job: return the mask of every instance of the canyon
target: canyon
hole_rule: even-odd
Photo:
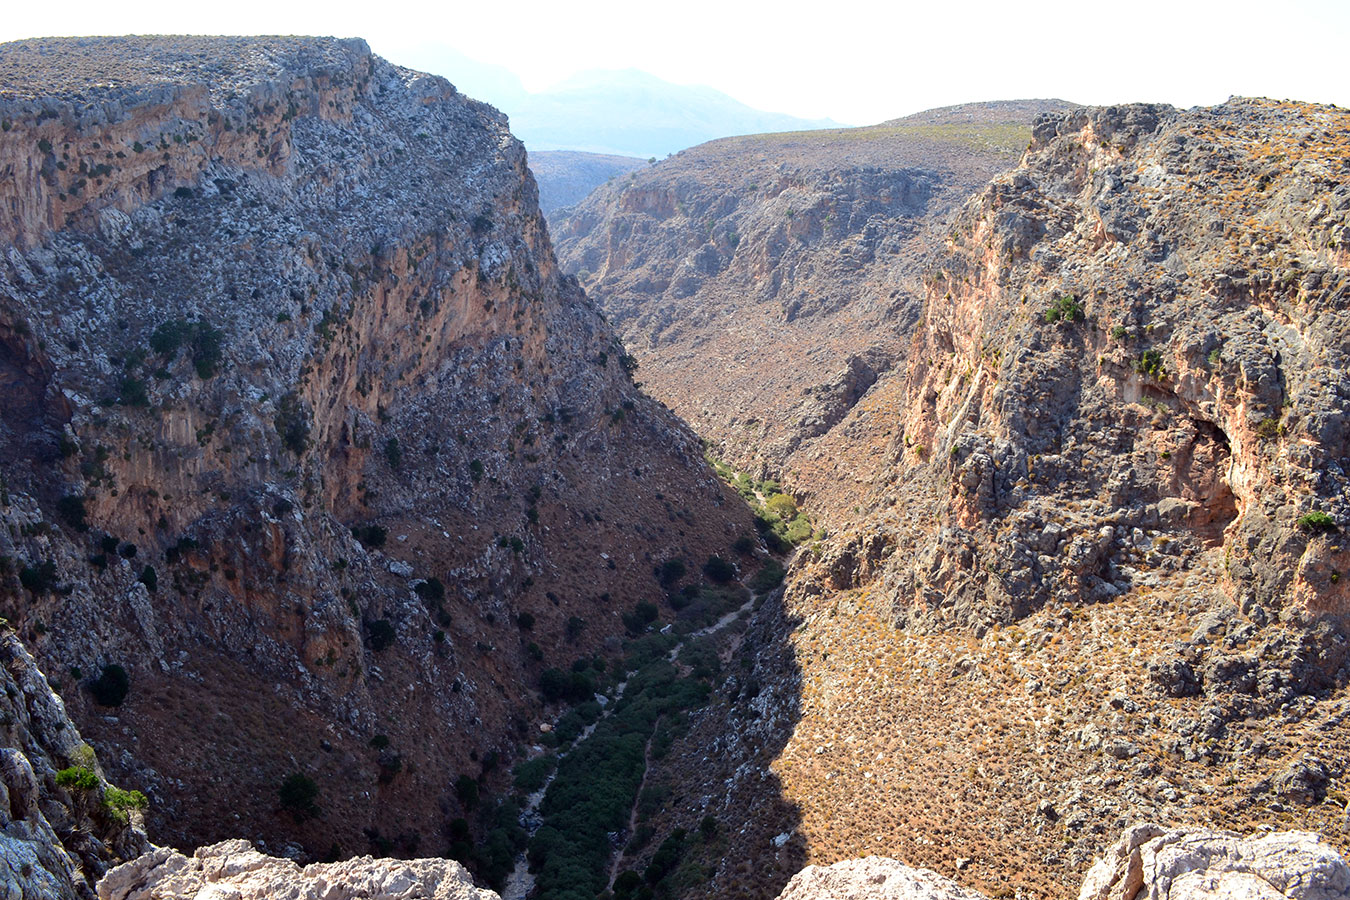
[[[482,897],[528,866],[539,898],[886,896],[886,883],[928,882],[953,896],[1132,896],[1144,887],[1137,860],[1225,879],[1283,839],[1320,897],[1345,893],[1348,667],[1346,307],[1350,202],[1343,109],[1249,98],[1195,110],[1023,100],[949,107],[869,127],[725,138],[616,173],[581,202],[543,214],[525,153],[500,114],[441,80],[382,61],[359,39],[48,38],[0,45],[0,524],[0,648],[5,659],[4,856],[24,897],[259,896],[363,883],[372,896]],[[1313,835],[1237,840],[1269,828]]]

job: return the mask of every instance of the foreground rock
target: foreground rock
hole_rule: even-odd
[[[795,875],[779,896],[779,900],[985,900],[983,895],[963,888],[954,881],[927,869],[917,869],[885,857],[869,857],[862,859],[845,861],[829,866],[810,866]]]
[[[272,900],[283,897],[292,900],[494,900],[498,900],[497,893],[475,887],[467,871],[457,862],[439,859],[398,860],[364,857],[341,862],[300,867],[294,861],[264,856],[245,841],[235,840],[199,848],[191,859],[169,848],[160,848],[110,872],[98,886],[99,900]]]
[[[1226,833],[1201,830],[1168,830],[1152,824],[1130,829],[1088,873],[1078,900],[1129,900],[1139,896],[1154,900],[1207,900],[1211,898],[1251,898],[1255,900],[1329,900],[1350,896],[1350,867],[1314,833],[1284,832],[1242,838]]]
[[[1329,900],[1350,896],[1350,867],[1315,834],[1303,832],[1283,832],[1245,838],[1230,834],[1199,829],[1168,830],[1152,823],[1131,828],[1087,874],[1078,900],[1209,900],[1213,898],[1249,898],[1253,900]],[[927,869],[914,869],[889,858],[871,857],[804,869],[790,881],[778,900],[981,900],[985,895],[964,889],[953,881]]]
[[[20,641],[6,627],[0,635],[0,895],[7,900],[68,900],[91,897],[93,884],[110,866],[144,852],[148,847],[144,833],[133,824],[134,795],[120,793],[103,779],[100,763],[67,716],[65,707]]]

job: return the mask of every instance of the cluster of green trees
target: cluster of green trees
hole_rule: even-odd
[[[591,736],[564,757],[540,807],[544,822],[529,844],[528,857],[536,876],[540,900],[591,900],[606,888],[609,860],[613,849],[608,834],[625,830],[644,775],[647,746],[665,717],[677,715],[702,706],[709,697],[714,669],[705,665],[690,677],[681,677],[677,668],[665,658],[676,639],[653,632],[630,643],[628,662],[639,664],[613,714],[599,722]]]
[[[755,525],[772,552],[781,553],[814,537],[815,533],[806,513],[798,508],[794,499],[783,491],[779,483],[773,479],[757,480],[743,472],[738,472],[710,455],[706,458],[718,475],[735,489],[755,513]]]

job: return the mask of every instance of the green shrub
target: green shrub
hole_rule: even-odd
[[[77,765],[61,770],[56,773],[55,779],[58,786],[69,789],[83,791],[92,791],[98,788],[99,780],[95,772],[89,768]]]
[[[654,604],[646,602],[638,602],[631,613],[626,613],[621,616],[622,621],[628,631],[632,634],[639,634],[647,630],[648,626],[657,620],[659,612]]]
[[[782,583],[785,575],[785,570],[783,566],[774,560],[769,560],[760,569],[751,580],[750,587],[757,593],[763,593],[774,590]]]
[[[685,576],[687,570],[684,560],[680,558],[674,558],[662,563],[658,571],[658,579],[661,585],[669,587],[677,582]]]
[[[397,437],[389,437],[385,444],[384,453],[387,461],[391,468],[396,469],[400,468],[402,459],[402,451]]]
[[[1081,321],[1084,317],[1083,307],[1076,297],[1072,295],[1066,295],[1053,300],[1044,313],[1044,322],[1053,324],[1061,321],[1072,322]]]
[[[685,839],[688,833],[682,828],[676,828],[661,844],[643,874],[643,879],[654,886],[667,877],[679,864],[685,852]]]
[[[361,544],[370,549],[377,549],[383,547],[387,539],[387,528],[372,524],[363,526],[356,526],[351,529],[351,533]]]
[[[130,680],[127,672],[122,666],[115,664],[107,664],[102,668],[99,678],[93,680],[88,684],[93,698],[98,705],[111,708],[119,707],[129,694]]]
[[[1299,527],[1314,533],[1325,533],[1334,532],[1338,530],[1335,520],[1330,515],[1320,511],[1312,511],[1298,518],[1297,523]]]
[[[484,470],[483,464],[479,459],[474,459],[469,464],[469,469],[471,477],[474,482],[479,482],[483,476]]]
[[[146,565],[138,579],[138,581],[146,586],[147,590],[153,593],[156,591],[158,582],[157,573],[155,569],[152,565]]]
[[[765,503],[765,507],[773,514],[783,521],[789,521],[797,516],[797,506],[793,498],[788,495],[779,493],[769,497]]]
[[[57,501],[56,508],[58,515],[71,527],[80,532],[88,531],[88,525],[86,519],[87,512],[84,496],[72,494],[63,496]]]
[[[1278,419],[1271,417],[1266,417],[1259,422],[1256,428],[1256,433],[1262,440],[1269,441],[1278,439],[1283,433],[1283,429]]]
[[[735,578],[736,572],[734,565],[718,556],[712,555],[708,559],[703,568],[704,574],[712,581],[719,584],[725,584]]]
[[[1143,352],[1135,364],[1136,371],[1140,374],[1149,376],[1159,381],[1163,380],[1166,376],[1162,353],[1155,349],[1150,349]]]
[[[393,644],[397,637],[396,632],[389,619],[381,618],[368,623],[367,627],[371,649],[375,652],[381,652]]]
[[[148,340],[151,348],[159,356],[171,358],[176,355],[179,349],[186,346],[198,376],[204,380],[214,377],[223,357],[222,346],[223,332],[204,322],[178,319],[158,325]]]
[[[45,594],[51,592],[57,585],[57,575],[55,563],[51,560],[46,560],[35,565],[31,564],[24,566],[19,573],[21,585],[30,592],[36,594]]]
[[[513,782],[516,788],[528,794],[538,790],[543,787],[557,763],[557,758],[550,754],[523,762],[516,766],[513,774],[514,778]]]
[[[278,790],[279,799],[282,809],[293,815],[298,823],[321,815],[317,803],[319,788],[315,781],[308,776],[297,772],[289,775],[284,779]]]
[[[299,396],[295,393],[291,392],[281,397],[273,423],[284,446],[297,456],[301,455],[308,449],[311,424]]]
[[[126,791],[109,784],[104,791],[103,804],[110,817],[124,825],[129,819],[129,812],[134,809],[139,810],[148,807],[148,799],[141,791],[137,790]]]
[[[414,589],[418,596],[427,602],[438,606],[443,603],[446,594],[444,585],[439,578],[432,576],[416,585]]]
[[[569,616],[565,628],[565,632],[566,636],[569,641],[575,640],[585,629],[587,622],[583,619],[576,616]]]
[[[472,809],[477,806],[479,799],[479,786],[476,780],[467,774],[460,774],[455,783],[455,794],[466,809]]]
[[[1111,331],[1111,338],[1120,343],[1125,343],[1131,336],[1129,329],[1122,325],[1115,325]]]
[[[120,385],[118,402],[125,406],[145,407],[149,405],[149,398],[146,385],[143,380],[127,374],[122,380]]]
[[[529,631],[534,629],[536,621],[534,615],[526,611],[523,611],[517,615],[516,619],[517,625],[521,630]]]

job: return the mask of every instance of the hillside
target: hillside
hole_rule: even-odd
[[[567,150],[645,158],[661,157],[712,139],[728,135],[830,127],[838,124],[827,120],[812,120],[755,109],[715,89],[699,85],[678,85],[637,69],[584,71],[549,89],[515,98],[502,98],[503,108],[511,118],[513,131],[532,151]]]
[[[1104,836],[1137,821],[1188,822],[1244,832],[1267,826],[1315,831],[1343,850],[1350,707],[1344,526],[1350,519],[1344,374],[1350,174],[1342,162],[1347,113],[1331,107],[1237,99],[1219,107],[1182,112],[1156,105],[1077,110],[1039,120],[1024,160],[964,203],[923,276],[923,306],[901,366],[881,375],[858,404],[891,430],[865,497],[790,570],[784,607],[750,626],[755,663],[738,672],[653,777],[680,784],[681,796],[722,796],[730,860],[785,834],[769,884],[730,864],[701,860],[732,895],[772,896],[782,871],[882,852],[990,894],[1071,896]],[[653,816],[657,832],[697,824],[675,803]]]
[[[223,838],[261,839],[301,857],[447,851],[447,822],[474,814],[475,794],[507,779],[518,739],[558,712],[537,693],[544,674],[614,644],[635,601],[662,594],[654,570],[676,556],[697,567],[749,529],[749,514],[704,465],[697,439],[673,416],[633,388],[618,340],[572,279],[558,273],[523,151],[496,110],[463,97],[444,80],[386,64],[357,39],[172,38],[39,39],[0,46],[0,242],[0,403],[0,609],[59,686],[70,712],[117,782],[149,794],[148,828],[155,840],[188,845]]]
[[[613,178],[623,175],[648,165],[647,160],[632,157],[570,151],[538,151],[529,153],[530,170],[538,185],[541,211],[548,217],[561,208],[569,207],[581,201],[597,187]]]
[[[860,500],[884,456],[890,424],[855,406],[883,373],[903,367],[910,334],[920,312],[922,262],[946,234],[945,217],[992,176],[1014,164],[1030,138],[1031,121],[1038,112],[1069,107],[1060,101],[1016,101],[934,111],[866,128],[758,135],[708,142],[601,188],[551,228],[563,266],[581,278],[639,362],[643,387],[685,419],[735,468],[785,478],[799,498],[809,498],[827,524]]]

